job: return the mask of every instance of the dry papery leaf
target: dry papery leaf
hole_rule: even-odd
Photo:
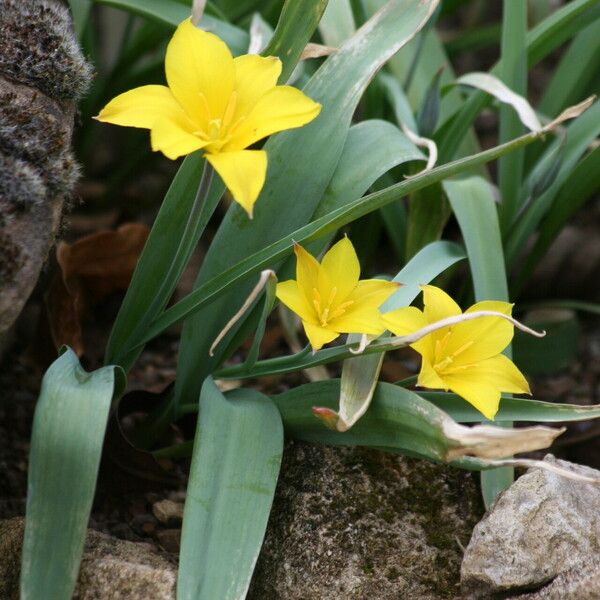
[[[56,257],[60,272],[56,273],[46,297],[47,316],[54,345],[58,348],[65,344],[70,346],[78,356],[82,356],[84,349],[82,334],[82,323],[88,309],[111,293],[127,288],[149,232],[145,225],[134,223],[121,225],[116,231],[104,231],[88,235],[71,244],[60,242],[56,250]]]
[[[514,429],[485,425],[477,425],[470,427],[459,424],[448,418],[442,424],[442,432],[450,442],[450,448],[446,457],[449,461],[468,456],[485,459],[497,459],[519,453],[528,452],[549,447],[557,436],[564,432],[565,428],[556,429],[542,426],[527,427]]]

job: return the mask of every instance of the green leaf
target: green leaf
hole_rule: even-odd
[[[519,269],[518,276],[513,286],[514,294],[518,295],[522,287],[528,280],[531,274],[554,240],[568,221],[582,205],[600,190],[600,147],[596,147],[575,166],[566,177],[539,227],[539,234],[532,249]]]
[[[595,102],[585,113],[567,127],[567,137],[563,153],[560,169],[552,185],[540,196],[532,201],[511,231],[506,244],[506,260],[509,267],[513,266],[530,235],[534,232],[542,219],[549,211],[557,194],[575,167],[577,163],[600,133],[600,102]],[[549,146],[529,176],[522,193],[532,188],[531,181],[536,181],[540,173],[546,169],[549,162],[553,160],[555,150],[563,141],[557,137]]]
[[[283,64],[280,82],[287,81],[299,60],[303,50],[309,41],[318,25],[329,0],[305,0],[301,2],[294,0],[286,0],[273,36],[268,45],[262,53],[265,56],[278,56]]]
[[[105,364],[118,364],[129,371],[141,350],[128,351],[132,346],[132,339],[140,334],[162,311],[172,295],[184,269],[225,189],[219,178],[213,177],[206,200],[199,210],[193,210],[200,180],[206,163],[199,151],[185,158],[165,197],[139,261],[111,332],[105,355]]]
[[[389,298],[379,310],[387,312],[409,305],[420,292],[419,284],[429,283],[433,279],[452,265],[466,257],[460,246],[450,242],[440,241],[428,245],[409,261],[393,280],[402,283],[402,287]],[[342,369],[338,415],[336,427],[339,431],[345,431],[354,425],[368,409],[379,375],[385,353],[354,357],[344,361]],[[357,341],[354,336],[348,336],[348,342]]]
[[[461,230],[467,251],[475,294],[476,301],[489,300],[509,301],[501,237],[498,217],[490,186],[482,177],[472,177],[460,180],[445,181],[443,185]],[[482,472],[482,491],[486,505],[490,506],[500,492],[510,486],[514,478],[514,469],[509,466],[496,470]],[[510,356],[510,348],[504,352]]]
[[[223,265],[223,270],[214,274],[183,299],[168,309],[154,321],[140,340],[135,340],[134,346],[143,344],[177,322],[188,317],[211,303],[226,291],[230,291],[233,286],[266,268],[271,268],[292,253],[293,241],[306,245],[310,242],[393,202],[414,191],[479,166],[515,149],[537,140],[540,134],[530,133],[499,147],[492,148],[471,156],[445,164],[407,180],[360,198],[302,227],[264,248],[247,256],[231,266]],[[208,339],[211,344],[218,331]],[[201,322],[198,327],[202,324],[206,327],[206,322]]]
[[[600,6],[596,0],[573,0],[555,12],[527,33],[526,44],[528,66],[532,67],[571,37],[600,15]],[[483,92],[477,92],[471,95],[441,134],[438,140],[438,147],[441,161],[449,160],[454,156],[461,141],[476,117],[488,101]],[[493,67],[490,72],[496,75],[500,72],[502,62]]]
[[[377,385],[369,411],[349,430],[344,432],[334,431],[325,427],[312,413],[312,408],[317,405],[330,410],[335,408],[341,385],[337,379],[320,382],[303,385],[273,397],[282,417],[286,434],[294,438],[311,442],[345,446],[367,446],[410,455],[415,455],[435,461],[448,462],[470,455],[485,458],[492,458],[523,451],[525,447],[546,447],[562,431],[536,427],[513,430],[489,426],[468,428],[460,425],[433,404],[415,393],[395,385],[381,382]]]
[[[71,10],[75,32],[79,40],[81,40],[88,21],[89,16],[92,3],[92,0],[69,0],[69,5]]]
[[[160,22],[176,28],[181,22],[190,17],[191,13],[191,7],[176,0],[93,0],[97,3],[110,6]],[[234,55],[244,54],[248,51],[249,37],[246,32],[226,22],[205,13],[200,23],[200,27],[217,35],[224,40]]]
[[[563,55],[557,68],[553,70],[553,77],[546,89],[539,107],[541,113],[549,115],[557,114],[569,105],[577,103],[585,98],[589,87],[600,72],[600,19],[599,17],[577,35],[568,49]]]
[[[208,377],[202,388],[196,434],[184,513],[177,593],[178,600],[240,600],[245,597],[262,543],[273,499],[283,451],[283,429],[277,409],[269,398],[253,390],[239,389],[225,396],[219,391],[212,379]]]
[[[572,310],[552,308],[554,309],[540,309],[529,312],[525,321],[527,325],[538,330],[546,331],[546,336],[542,338],[535,338],[517,330],[513,342],[513,351],[515,360],[523,372],[529,375],[553,375],[572,364],[577,354],[579,343],[581,328],[576,315]]]
[[[503,421],[536,422],[556,422],[579,421],[600,418],[600,405],[574,405],[519,398],[506,397],[502,398],[496,419]],[[431,402],[447,413],[458,422],[465,423],[476,423],[481,421],[481,414],[470,404],[458,395],[444,392],[429,392],[419,391],[419,395]]]
[[[304,89],[307,95],[322,104],[322,110],[317,119],[303,128],[284,132],[270,139],[265,145],[269,160],[267,180],[256,204],[254,218],[250,221],[240,207],[232,206],[222,223],[206,256],[197,281],[196,293],[211,279],[226,271],[241,260],[258,252],[309,222],[337,165],[353,114],[363,92],[376,71],[424,25],[436,4],[436,0],[391,0],[369,25],[360,30],[323,63]],[[181,343],[176,388],[176,403],[187,403],[197,396],[201,382],[223,358],[223,353],[217,353],[214,359],[208,359],[208,349],[228,318],[236,312],[249,290],[248,284],[230,288],[219,304],[208,307],[185,324]],[[277,259],[269,262],[270,269],[277,267]]]
[[[29,460],[26,520],[21,573],[21,599],[26,600],[52,599],[57,600],[70,600],[76,583],[94,494],[105,429],[115,385],[115,367],[108,366],[91,373],[85,372],[80,365],[76,355],[68,348],[49,368],[43,379],[40,395],[35,411]]]
[[[503,24],[502,28],[500,76],[504,84],[515,93],[527,97],[527,64],[526,47],[527,17],[528,7],[526,3],[503,0]],[[506,231],[512,224],[519,207],[517,203],[523,175],[524,151],[522,150],[501,158],[498,163],[498,175],[499,187],[502,201],[499,207],[499,213],[502,231]],[[503,105],[500,109],[500,119],[499,142],[505,142],[522,134],[523,128],[516,113],[508,107]]]
[[[319,24],[319,30],[324,43],[328,46],[337,48],[355,32],[356,28],[351,4],[349,0],[330,0]]]

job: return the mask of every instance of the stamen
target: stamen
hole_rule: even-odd
[[[227,128],[230,125],[234,115],[237,104],[237,92],[233,91],[230,97],[222,118],[222,125],[223,129]]]

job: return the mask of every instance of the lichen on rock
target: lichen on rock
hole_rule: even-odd
[[[402,598],[437,599],[459,597],[458,576],[462,554],[460,545],[466,542],[482,511],[473,474],[443,466],[363,448],[336,448],[293,442],[286,447],[278,488],[263,547],[248,597],[252,600],[268,598],[274,600],[361,600],[368,598],[387,600]]]
[[[53,99],[75,101],[81,99],[88,89],[91,77],[91,67],[84,57],[73,34],[69,10],[59,2],[51,0],[3,0],[0,15],[0,72],[15,81],[37,89]]]
[[[79,168],[70,149],[73,121],[77,102],[88,89],[91,77],[91,68],[83,56],[74,35],[69,10],[59,0],[3,0],[0,12],[0,336],[12,325],[33,288],[60,226],[63,209],[68,203],[79,174]]]

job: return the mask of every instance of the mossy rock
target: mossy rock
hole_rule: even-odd
[[[336,448],[291,442],[286,449],[275,501],[263,547],[249,594],[249,599],[314,600],[345,600],[418,598],[423,599],[459,598],[459,574],[462,557],[461,545],[466,545],[474,526],[483,512],[474,475],[448,467],[362,448]]]

